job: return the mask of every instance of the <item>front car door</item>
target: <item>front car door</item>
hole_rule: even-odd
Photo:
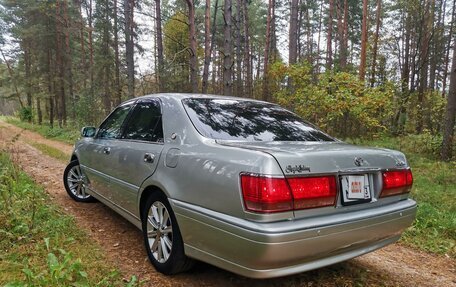
[[[112,178],[115,171],[110,163],[113,157],[118,156],[114,153],[116,152],[115,147],[121,134],[124,123],[133,106],[133,102],[128,102],[116,108],[103,122],[100,126],[94,138],[86,142],[81,148],[79,156],[79,160],[82,168],[88,179],[88,187],[93,191],[105,199],[112,201]]]
[[[142,99],[137,102],[130,115],[123,129],[122,135],[116,143],[115,151],[115,157],[111,158],[110,164],[112,171],[112,175],[115,179],[112,189],[113,201],[132,215],[138,215],[137,198],[140,187],[144,180],[153,174],[156,168],[164,145],[161,109],[160,101],[157,99]]]

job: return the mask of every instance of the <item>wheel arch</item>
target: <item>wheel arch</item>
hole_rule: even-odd
[[[75,160],[79,161],[77,156],[74,152],[71,156],[70,161],[74,161]]]
[[[148,197],[153,194],[156,193],[161,193],[167,197],[169,196],[159,187],[154,185],[149,185],[143,189],[140,195],[139,202],[139,215],[142,222],[142,211],[146,202]]]

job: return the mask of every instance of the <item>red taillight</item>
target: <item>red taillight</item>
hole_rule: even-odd
[[[336,188],[336,178],[332,176],[306,177],[294,178],[287,179],[283,178],[274,178],[253,174],[241,174],[241,184],[243,197],[246,209],[250,211],[267,213],[274,212],[288,211],[295,209],[303,209],[327,206],[335,205],[337,189]]]
[[[321,176],[319,177],[311,177],[291,178],[287,179],[293,194],[294,202],[294,209],[304,209],[317,207],[330,206],[335,205],[337,189],[336,188],[336,178],[333,176]]]
[[[383,188],[381,193],[381,197],[385,197],[395,195],[406,193],[410,192],[413,181],[413,176],[411,170],[407,169],[408,170],[391,171],[387,171],[382,173],[383,181]]]
[[[275,178],[267,177],[251,174],[241,174],[241,183],[243,196],[246,209],[257,212],[266,212],[264,213],[285,211],[293,209],[291,193],[285,178]]]

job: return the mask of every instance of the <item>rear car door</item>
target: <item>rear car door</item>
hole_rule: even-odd
[[[105,120],[100,126],[95,137],[92,140],[87,142],[81,149],[79,161],[83,169],[89,180],[88,185],[89,188],[106,199],[112,201],[112,177],[115,173],[114,167],[111,164],[112,158],[116,156],[115,151],[115,147],[121,134],[122,127],[133,105],[131,102],[122,105],[115,109]]]
[[[157,167],[160,155],[164,145],[163,136],[162,117],[160,101],[157,99],[142,99],[137,102],[124,127],[123,132],[116,144],[115,151],[115,156],[109,164],[112,168],[112,175],[116,179],[112,188],[113,200],[124,209],[133,215],[138,214],[137,205],[137,198],[139,189],[142,183],[145,179],[153,174]]]

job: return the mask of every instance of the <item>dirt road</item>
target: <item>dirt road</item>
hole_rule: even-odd
[[[198,263],[196,267],[190,272],[171,277],[167,277],[157,273],[149,262],[144,248],[140,231],[121,217],[100,203],[84,204],[74,202],[67,196],[62,183],[62,173],[66,164],[43,154],[26,142],[36,142],[48,145],[70,155],[72,147],[66,144],[44,138],[37,134],[0,121],[0,148],[8,149],[12,153],[13,159],[47,191],[53,200],[69,214],[75,217],[78,225],[89,233],[90,237],[98,243],[105,252],[106,258],[119,268],[126,279],[135,274],[147,286],[313,286],[456,286],[456,262],[449,258],[433,255],[418,251],[396,244],[352,260],[317,270],[287,277],[268,280],[258,280],[248,279],[203,263]]]

